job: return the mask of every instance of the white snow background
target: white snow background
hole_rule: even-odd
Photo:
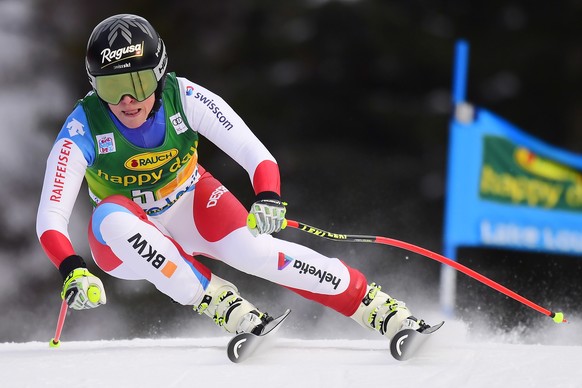
[[[252,358],[241,364],[232,364],[224,351],[229,337],[221,336],[200,338],[142,339],[107,341],[66,341],[66,324],[60,348],[49,349],[49,339],[45,342],[11,343],[0,344],[0,386],[5,387],[62,387],[66,386],[87,387],[201,387],[209,385],[244,387],[412,387],[495,387],[530,388],[534,387],[571,388],[582,387],[580,324],[574,319],[572,323],[555,325],[552,321],[538,333],[516,329],[506,334],[479,333],[469,335],[468,324],[454,320],[446,322],[437,335],[433,335],[416,358],[402,362],[394,360],[387,351],[389,341],[364,339],[357,340],[345,339],[308,340],[286,337],[284,326],[272,341]],[[532,338],[538,338],[541,343],[528,343]]]

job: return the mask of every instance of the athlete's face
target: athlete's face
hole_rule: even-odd
[[[124,95],[117,105],[108,104],[109,108],[122,124],[129,128],[137,128],[145,122],[155,103],[155,94],[153,94],[141,102],[129,95]]]

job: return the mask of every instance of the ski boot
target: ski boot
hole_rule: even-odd
[[[412,328],[420,332],[429,327],[424,321],[413,317],[410,311],[406,306],[404,302],[392,298],[387,294],[381,291],[381,287],[372,282],[368,287],[367,292],[358,308],[351,318],[366,328],[377,331],[382,335],[390,339],[400,330],[408,328]]]
[[[258,335],[262,333],[266,324],[274,319],[267,314],[260,312],[255,306],[239,295],[238,290],[233,284],[222,279],[213,274],[210,283],[205,291],[205,294],[200,304],[193,309],[200,314],[204,314],[212,318],[215,323],[220,327],[224,328],[227,332],[239,334],[244,332],[251,333]]]

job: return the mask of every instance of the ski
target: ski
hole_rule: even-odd
[[[251,357],[255,352],[264,342],[267,338],[276,333],[281,326],[281,324],[287,317],[292,310],[287,309],[283,314],[267,324],[262,333],[258,335],[250,333],[241,333],[234,336],[229,342],[227,348],[227,353],[230,360],[234,363],[239,363]]]
[[[413,329],[404,329],[397,332],[390,342],[390,351],[392,355],[396,360],[403,361],[407,360],[414,356],[430,336],[432,334],[438,330],[444,323],[444,321],[436,325],[431,326],[421,332],[419,332]]]

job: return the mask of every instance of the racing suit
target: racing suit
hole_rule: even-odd
[[[90,200],[94,208],[88,227],[88,237],[93,259],[100,269],[114,277],[125,279],[146,279],[175,301],[185,305],[199,305],[212,274],[195,256],[201,255],[219,260],[241,271],[269,280],[348,316],[355,312],[366,292],[367,283],[363,274],[336,258],[329,258],[307,247],[268,235],[253,236],[246,227],[247,211],[232,193],[198,163],[198,135],[208,139],[243,167],[248,174],[256,195],[281,196],[278,166],[274,158],[238,115],[217,95],[199,85],[170,73],[167,77],[162,96],[162,107],[138,129],[126,129],[92,91],[80,101],[65,121],[48,157],[37,219],[37,233],[44,251],[56,267],[63,271],[64,261],[76,253],[69,236],[68,223],[83,180],[87,181]]]

